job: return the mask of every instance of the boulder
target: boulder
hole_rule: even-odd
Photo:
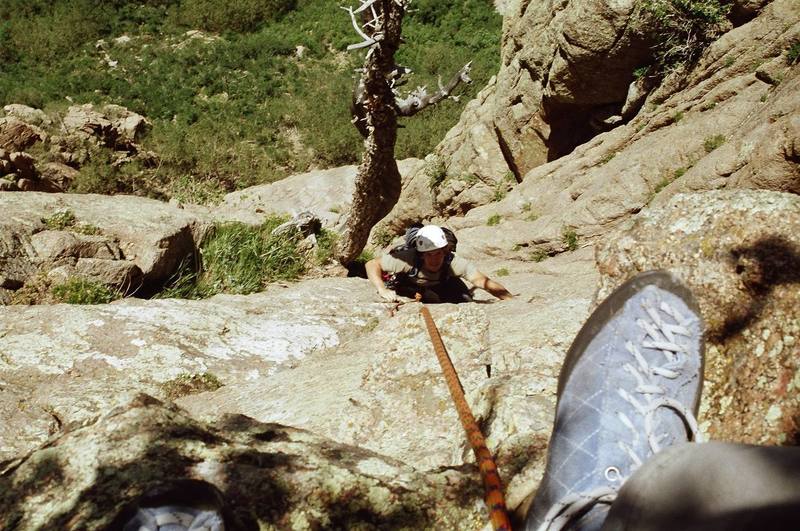
[[[712,44],[688,77],[687,85],[666,83],[651,94],[644,108],[631,122],[603,134],[576,148],[571,154],[535,168],[502,200],[470,210],[464,217],[452,221],[453,228],[474,233],[472,240],[482,242],[474,251],[479,254],[504,252],[523,259],[533,251],[552,254],[566,250],[565,234],[574,232],[579,246],[600,239],[649,204],[665,204],[674,193],[725,188],[767,188],[790,193],[798,189],[798,165],[795,152],[796,118],[800,109],[800,72],[783,60],[784,51],[800,31],[800,14],[785,0],[775,0],[752,21],[733,30]],[[780,57],[782,82],[775,86],[758,79],[750,66]],[[498,225],[486,225],[491,217],[498,221]],[[770,46],[756,45],[766,41]]]
[[[22,178],[32,180],[36,180],[38,177],[38,173],[35,167],[35,159],[29,154],[22,152],[13,152],[9,154],[8,159],[12,166],[15,173],[16,173]]]
[[[3,109],[7,116],[16,118],[31,125],[39,127],[48,127],[52,125],[52,121],[42,110],[19,104],[10,104],[4,106]]]
[[[116,196],[28,193],[24,194],[0,193],[0,208],[6,214],[0,223],[4,230],[5,251],[0,254],[0,274],[7,274],[7,267],[16,271],[25,271],[28,277],[40,266],[69,263],[74,264],[78,258],[100,258],[127,261],[128,265],[118,264],[107,266],[116,271],[129,271],[136,276],[136,270],[141,271],[142,285],[137,293],[146,294],[157,290],[161,284],[171,277],[185,259],[194,255],[210,224],[205,218],[159,201],[133,196]],[[46,231],[45,222],[64,212],[72,213],[72,223],[62,229],[72,235],[54,235]],[[32,242],[36,245],[19,246],[11,243],[17,241]],[[80,234],[87,231],[100,234],[98,236]],[[125,292],[131,286],[116,286]],[[3,261],[17,266],[3,265]],[[27,264],[21,270],[19,264]]]
[[[459,467],[474,461],[443,380],[416,305],[401,306],[397,311],[380,299],[365,279],[323,278],[290,285],[270,285],[264,293],[245,296],[218,296],[202,301],[124,299],[108,305],[7,307],[0,318],[0,376],[8,392],[0,396],[0,420],[7,429],[0,436],[0,460],[28,451],[61,429],[85,425],[141,391],[162,398],[173,397],[196,418],[214,420],[223,412],[244,414],[264,422],[277,422],[309,430],[342,443],[356,445],[433,473],[442,467]],[[540,264],[515,266],[505,282],[520,295],[515,300],[492,304],[480,295],[485,304],[433,307],[434,316],[458,370],[475,414],[483,420],[490,447],[496,451],[513,507],[530,493],[542,471],[545,445],[549,431],[559,361],[585,316],[597,281],[592,253],[587,251]],[[171,394],[170,387],[191,374],[222,383],[185,396]],[[525,315],[525,326],[520,326],[520,315]]]
[[[40,172],[40,177],[42,181],[48,182],[59,189],[58,191],[66,191],[78,175],[79,171],[72,167],[60,162],[49,162],[42,165]]]
[[[91,104],[70,106],[63,120],[65,132],[69,135],[78,135],[83,138],[92,140],[108,147],[134,152],[139,151],[134,143],[148,130],[151,124],[146,118],[121,106],[115,105],[105,105],[99,111]]]
[[[26,150],[37,142],[44,141],[47,137],[46,133],[37,127],[29,124],[13,116],[9,116],[4,118],[0,118],[0,148],[6,150],[14,152]]]
[[[374,302],[364,280],[322,279],[303,283],[292,290],[276,284],[262,294],[249,296],[217,296],[206,301],[124,299],[109,305],[51,305],[6,307],[0,320],[0,353],[0,380],[11,387],[12,392],[3,394],[4,434],[0,434],[0,460],[25,448],[31,449],[46,438],[54,415],[63,426],[78,425],[94,418],[141,391],[163,398],[175,398],[170,392],[170,383],[187,375],[211,375],[223,385],[236,388],[302,362],[308,355],[338,346],[382,314],[381,305]],[[109,260],[81,258],[73,268],[89,267]],[[16,406],[21,399],[28,405],[21,409]]]

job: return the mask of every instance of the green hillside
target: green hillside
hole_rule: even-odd
[[[350,96],[364,51],[346,52],[346,46],[359,40],[339,3],[328,0],[157,0],[4,0],[0,6],[0,104],[21,103],[58,114],[73,103],[116,103],[147,117],[154,125],[141,146],[157,155],[154,164],[135,163],[109,169],[108,158],[96,153],[73,185],[73,191],[111,193],[122,192],[211,202],[223,192],[273,180],[313,168],[355,163],[360,157],[361,141],[349,117]],[[472,59],[474,82],[457,102],[449,100],[404,122],[397,146],[397,158],[426,155],[456,122],[463,107],[498,69],[501,17],[494,12],[491,0],[415,0],[403,26],[406,43],[397,60],[415,71],[407,88],[425,84],[436,87],[438,73],[446,78]]]

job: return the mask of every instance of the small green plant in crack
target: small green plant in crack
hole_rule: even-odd
[[[633,72],[633,77],[636,81],[637,80],[644,78],[648,73],[650,69],[650,65],[646,65],[648,66],[643,66],[635,69]]]
[[[502,277],[509,276],[510,272],[507,268],[501,268],[494,272],[497,277]]]
[[[609,162],[616,156],[616,152],[612,152],[607,154],[600,160],[600,165],[603,165]]]
[[[683,167],[681,167],[676,169],[673,173],[674,179],[677,179],[681,177],[686,173],[687,169]]]
[[[95,235],[101,232],[99,228],[91,224],[85,223],[79,223],[75,215],[71,210],[67,209],[58,211],[48,218],[40,219],[48,230],[60,231],[69,230],[73,232],[89,235]]]
[[[735,62],[735,58],[731,56],[730,56],[726,58],[724,64],[725,67],[729,67],[732,66]]]
[[[684,115],[683,111],[679,111],[672,116],[672,121],[673,123],[677,123],[681,121],[683,119]]]
[[[574,228],[566,227],[562,230],[562,243],[566,246],[569,251],[575,251],[578,247],[578,236]]]
[[[791,65],[797,64],[800,59],[800,40],[791,45],[786,52],[786,56],[787,62]]]
[[[724,135],[719,134],[711,136],[705,138],[703,145],[706,152],[710,153],[719,147],[723,145],[726,139]]]
[[[364,331],[367,332],[371,332],[380,324],[380,320],[376,317],[372,316],[366,322],[364,326]]]
[[[530,201],[526,201],[528,202],[523,203],[521,207],[521,211],[526,213],[531,211],[532,205]]]
[[[369,261],[375,258],[375,252],[369,248],[364,248],[355,260],[356,263],[364,264]]]
[[[461,180],[468,186],[472,186],[481,180],[479,178],[476,174],[472,173],[468,173],[461,176],[460,180]]]
[[[486,222],[487,226],[495,226],[499,224],[501,222],[502,218],[499,214],[493,214],[488,218]]]
[[[549,257],[548,253],[541,249],[537,249],[539,250],[533,251],[530,255],[530,259],[535,262],[541,262]]]
[[[181,373],[175,378],[166,382],[161,385],[162,390],[168,399],[173,400],[181,397],[208,391],[215,391],[224,385],[214,373],[205,372],[200,374],[194,373]]]
[[[75,215],[72,211],[67,209],[58,211],[48,218],[42,218],[41,220],[45,225],[47,229],[52,230],[61,231],[74,226],[77,222]]]
[[[394,239],[394,235],[384,226],[379,226],[373,231],[372,241],[374,244],[381,248],[385,247],[392,243]]]
[[[429,179],[428,183],[430,190],[437,190],[447,178],[447,169],[443,159],[439,157],[433,157],[427,164],[425,168],[425,173]]]

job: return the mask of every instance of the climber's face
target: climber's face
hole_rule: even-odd
[[[448,250],[444,248],[421,253],[422,255],[424,269],[431,272],[437,272],[441,269]]]

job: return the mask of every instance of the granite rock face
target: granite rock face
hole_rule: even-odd
[[[800,112],[797,65],[789,62],[787,52],[800,36],[800,17],[794,0],[747,4],[750,14],[710,45],[690,69],[671,73],[655,86],[644,86],[634,79],[634,70],[651,62],[644,51],[650,34],[636,35],[633,2],[600,2],[589,0],[582,2],[506,2],[501,69],[495,79],[467,107],[460,120],[433,153],[444,167],[432,188],[430,166],[416,171],[394,211],[382,223],[396,233],[415,220],[454,215],[476,215],[480,224],[493,214],[528,222],[530,229],[523,232],[543,235],[533,240],[514,242],[524,246],[545,244],[544,251],[555,252],[563,227],[575,228],[579,235],[590,237],[606,231],[618,219],[636,213],[657,195],[663,200],[678,191],[730,188],[761,188],[798,193],[797,117]]]

